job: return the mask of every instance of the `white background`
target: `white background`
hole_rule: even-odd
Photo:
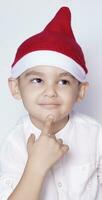
[[[88,78],[90,85],[86,98],[76,109],[89,115],[93,117],[101,123],[102,123],[102,108],[101,104],[102,100],[102,47],[102,1],[100,0],[66,0],[31,0],[27,1],[23,0],[0,0],[0,138],[5,137],[9,129],[14,125],[18,118],[24,114],[24,110],[20,102],[14,100],[9,91],[8,84],[7,80],[10,74],[10,65],[12,64],[17,47],[26,39],[36,33],[42,30],[46,24],[50,21],[55,14],[58,9],[62,6],[69,6],[71,10],[72,14],[72,25],[74,33],[76,36],[77,40],[82,47],[85,55],[89,71]]]

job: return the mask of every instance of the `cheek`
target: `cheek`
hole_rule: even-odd
[[[72,104],[76,101],[77,97],[77,92],[73,90],[71,91],[71,90],[64,93],[63,94],[62,96],[63,102],[67,103],[65,104],[72,103]]]
[[[29,88],[23,87],[20,91],[21,97],[24,104],[27,104],[30,100],[31,98],[32,100],[32,94],[31,90],[27,89]]]
[[[72,95],[71,93],[69,96],[69,94],[65,96],[63,96],[63,108],[65,112],[69,112],[70,113],[71,112],[73,108],[75,103],[76,103],[76,99],[77,99],[75,94]]]
[[[26,110],[30,109],[33,109],[35,103],[36,104],[37,103],[40,95],[39,96],[39,91],[37,90],[38,91],[34,91],[31,89],[26,89],[28,90],[23,90],[22,95],[21,93],[22,97],[21,95],[24,106],[28,109]]]

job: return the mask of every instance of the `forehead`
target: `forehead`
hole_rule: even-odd
[[[29,69],[24,72],[23,75],[28,76],[32,75],[36,74],[34,75],[38,74],[44,76],[51,75],[64,76],[68,76],[74,79],[75,79],[70,73],[60,68],[53,66],[43,66],[39,65],[41,66],[36,66]]]

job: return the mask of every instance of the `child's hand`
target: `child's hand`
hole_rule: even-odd
[[[34,168],[36,166],[39,170],[43,170],[45,174],[49,169],[49,168],[53,166],[55,162],[57,162],[68,150],[68,146],[63,144],[63,143],[62,139],[56,139],[55,135],[53,134],[52,133],[53,124],[53,120],[50,116],[46,119],[44,127],[38,140],[35,141],[34,135],[31,135],[28,140],[27,146],[28,154],[28,160],[32,163],[32,167],[34,164]]]

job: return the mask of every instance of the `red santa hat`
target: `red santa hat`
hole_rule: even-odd
[[[11,68],[11,75],[14,79],[15,78],[19,77],[24,71],[35,66],[41,65],[45,65],[54,66],[62,69],[67,71],[72,74],[75,78],[82,82],[85,80],[87,72],[88,72],[85,62],[84,56],[81,48],[77,42],[73,33],[71,26],[71,15],[70,11],[68,7],[62,7],[57,13],[53,19],[48,24],[44,29],[43,31],[29,38],[21,44],[17,51],[14,61]]]

